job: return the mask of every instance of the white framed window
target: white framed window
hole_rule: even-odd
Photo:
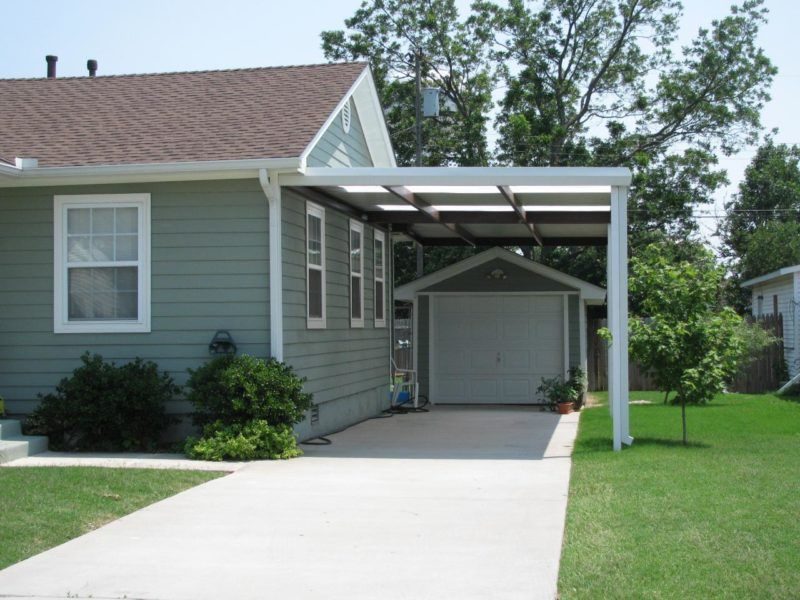
[[[350,305],[351,327],[364,327],[364,323],[363,300],[364,296],[363,283],[363,238],[364,228],[362,223],[354,220],[350,220],[349,231],[350,245]]]
[[[386,247],[385,238],[385,232],[374,229],[374,271],[375,327],[386,327],[386,322],[385,264]]]
[[[106,194],[54,196],[54,333],[95,333],[150,332],[150,194]]]
[[[313,203],[306,202],[306,252],[307,274],[307,327],[311,329],[326,328],[326,290],[325,209]]]

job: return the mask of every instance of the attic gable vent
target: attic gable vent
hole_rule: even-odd
[[[345,133],[349,133],[351,124],[351,100],[349,99],[344,105],[342,109],[342,126]]]

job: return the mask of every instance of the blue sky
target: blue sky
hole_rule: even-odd
[[[4,5],[0,25],[0,77],[39,77],[45,74],[45,54],[59,55],[58,72],[60,76],[84,75],[86,60],[93,57],[99,61],[99,74],[137,73],[317,63],[324,61],[319,42],[319,31],[343,27],[343,22],[360,4],[360,0],[301,0],[275,2],[270,0],[136,0],[28,0]],[[761,44],[779,69],[772,91],[773,99],[763,112],[763,121],[767,128],[779,127],[778,141],[800,144],[800,121],[797,117],[796,104],[800,94],[800,65],[797,60],[800,49],[796,27],[800,19],[800,3],[793,0],[767,0],[771,20],[761,33]],[[688,40],[698,28],[727,13],[731,2],[719,0],[685,0],[685,14],[682,23],[683,40]],[[716,209],[720,212],[722,203],[732,193],[754,151],[750,148],[736,156],[722,159],[721,163],[729,172],[732,184],[720,192]],[[701,218],[701,226],[707,235],[714,227],[715,219]],[[469,3],[459,0],[461,7]]]

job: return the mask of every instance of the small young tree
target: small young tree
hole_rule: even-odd
[[[685,405],[706,403],[722,390],[726,381],[733,375],[744,356],[745,342],[742,335],[742,319],[730,307],[720,307],[719,298],[724,275],[723,269],[715,263],[713,255],[707,250],[692,261],[669,261],[669,254],[658,244],[650,244],[631,261],[630,289],[640,300],[639,315],[630,321],[630,354],[653,376],[656,383],[665,393],[665,403],[673,391],[676,395],[672,402],[681,404],[683,443],[687,442]]]

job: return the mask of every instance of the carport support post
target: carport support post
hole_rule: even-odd
[[[627,227],[627,187],[613,186],[611,192],[611,220],[608,233],[607,277],[608,281],[608,323],[612,338],[608,351],[608,382],[613,428],[613,447],[615,451],[621,450],[622,444],[630,445],[634,439],[629,436],[628,393],[628,278]]]

